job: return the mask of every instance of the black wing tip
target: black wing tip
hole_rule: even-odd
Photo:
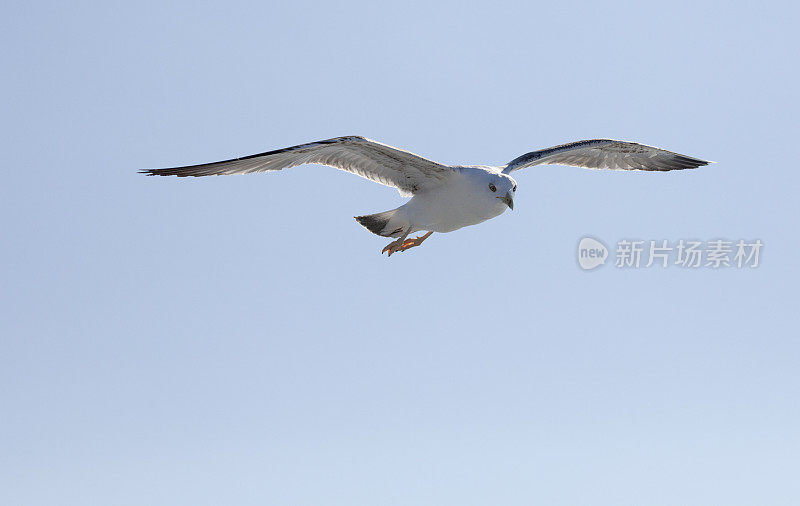
[[[137,174],[142,174],[148,176],[166,176],[189,177],[198,177],[202,175],[202,174],[187,173],[183,168],[166,168],[162,169],[140,169]]]
[[[682,169],[692,169],[708,165],[715,162],[711,162],[682,155],[678,155],[673,159],[682,166],[679,167]]]
[[[140,169],[137,174],[142,174],[148,176],[158,176],[179,175],[171,172],[170,173],[170,169]]]

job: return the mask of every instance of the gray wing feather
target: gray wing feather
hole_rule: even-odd
[[[507,173],[534,165],[559,164],[595,169],[610,169],[664,171],[695,168],[712,163],[707,161],[683,155],[662,149],[637,143],[607,139],[595,139],[574,142],[524,154],[508,163],[502,172]]]
[[[317,164],[326,165],[352,173],[381,184],[396,188],[403,194],[413,194],[420,190],[436,186],[444,181],[453,173],[452,169],[409,152],[358,136],[347,136],[309,143],[239,158],[197,165],[157,169],[144,169],[139,172],[148,175],[188,177],[241,174],[274,171],[305,164]]]

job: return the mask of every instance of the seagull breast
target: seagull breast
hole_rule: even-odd
[[[477,224],[502,214],[509,207],[489,192],[486,178],[491,174],[483,168],[471,167],[456,167],[454,176],[448,180],[447,184],[436,187],[428,191],[418,193],[403,207],[415,230],[431,230],[437,232],[450,232],[468,226]]]

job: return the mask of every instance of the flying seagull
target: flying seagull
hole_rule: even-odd
[[[407,203],[393,210],[355,217],[361,225],[379,236],[397,238],[383,249],[389,256],[419,245],[434,232],[449,232],[499,216],[508,208],[513,210],[517,182],[509,175],[514,171],[536,165],[565,165],[596,169],[663,171],[697,168],[710,162],[639,143],[607,139],[583,140],[527,153],[502,166],[453,166],[440,164],[409,152],[358,136],[345,136],[223,161],[182,167],[140,170],[142,174],[177,177],[244,174],[279,170],[305,164],[327,165],[397,189],[402,196],[412,197]],[[418,231],[427,231],[414,239],[407,236]]]

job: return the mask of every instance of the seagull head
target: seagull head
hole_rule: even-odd
[[[500,201],[510,209],[513,210],[513,200],[516,189],[516,181],[508,175],[500,173],[495,174],[491,174],[487,183],[487,189],[491,197]]]

